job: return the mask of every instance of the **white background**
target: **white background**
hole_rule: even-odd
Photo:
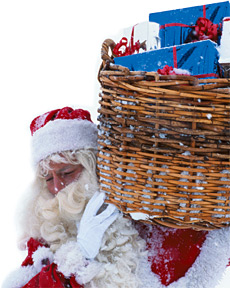
[[[1,197],[0,208],[0,226],[1,230],[0,255],[1,259],[0,286],[2,281],[11,270],[19,266],[23,257],[17,249],[16,240],[16,227],[15,210],[21,196],[33,179],[33,173],[30,162],[30,136],[29,125],[34,117],[53,109],[69,106],[84,108],[90,110],[95,123],[97,114],[99,86],[97,79],[97,74],[100,63],[100,51],[102,42],[107,38],[113,38],[122,28],[131,26],[139,22],[148,21],[149,13],[223,1],[186,0],[136,1],[128,0],[102,1],[44,0],[0,0],[0,126],[1,136],[0,143],[1,147],[0,162],[1,171],[0,178]],[[230,278],[228,274],[219,287],[224,288],[230,287]]]

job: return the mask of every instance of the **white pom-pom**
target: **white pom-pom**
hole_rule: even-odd
[[[53,263],[54,259],[54,256],[52,252],[49,248],[45,247],[40,247],[33,253],[32,257],[34,262],[34,266],[37,271],[40,272],[43,267],[49,264]]]

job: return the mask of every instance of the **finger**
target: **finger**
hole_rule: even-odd
[[[117,210],[118,211],[117,207],[116,206],[112,204],[108,204],[108,206],[106,207],[107,208],[95,217],[100,221],[103,221],[111,215]]]
[[[86,206],[84,214],[90,216],[95,216],[97,212],[101,206],[104,202],[105,194],[101,192],[95,192],[95,193],[92,198],[91,198]]]
[[[101,224],[102,225],[103,225],[104,232],[115,220],[116,220],[120,213],[119,214],[119,210],[115,210],[115,212],[105,219]]]

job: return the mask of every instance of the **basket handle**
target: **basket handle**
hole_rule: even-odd
[[[111,39],[107,39],[103,42],[101,50],[101,56],[102,62],[99,69],[98,74],[98,80],[100,83],[100,72],[103,70],[109,69],[122,71],[125,75],[128,75],[130,72],[128,68],[119,65],[115,65],[114,62],[113,58],[114,58],[113,50],[116,45],[116,43]],[[111,49],[111,55],[110,57],[109,53]],[[113,65],[110,65],[111,64]]]
[[[113,50],[116,45],[116,43],[111,39],[107,39],[103,42],[101,50],[101,58],[105,64],[106,61],[112,62],[111,63],[115,62],[113,60]],[[111,50],[112,55],[110,57],[109,54],[109,50]]]

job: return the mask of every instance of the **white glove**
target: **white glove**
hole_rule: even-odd
[[[101,192],[96,192],[93,196],[88,203],[86,207],[79,225],[79,229],[77,238],[77,242],[84,255],[87,259],[94,259],[99,251],[104,233],[111,224],[115,221],[119,214],[118,209],[113,204],[109,204],[104,211],[97,215],[97,212],[104,202],[105,194]]]

